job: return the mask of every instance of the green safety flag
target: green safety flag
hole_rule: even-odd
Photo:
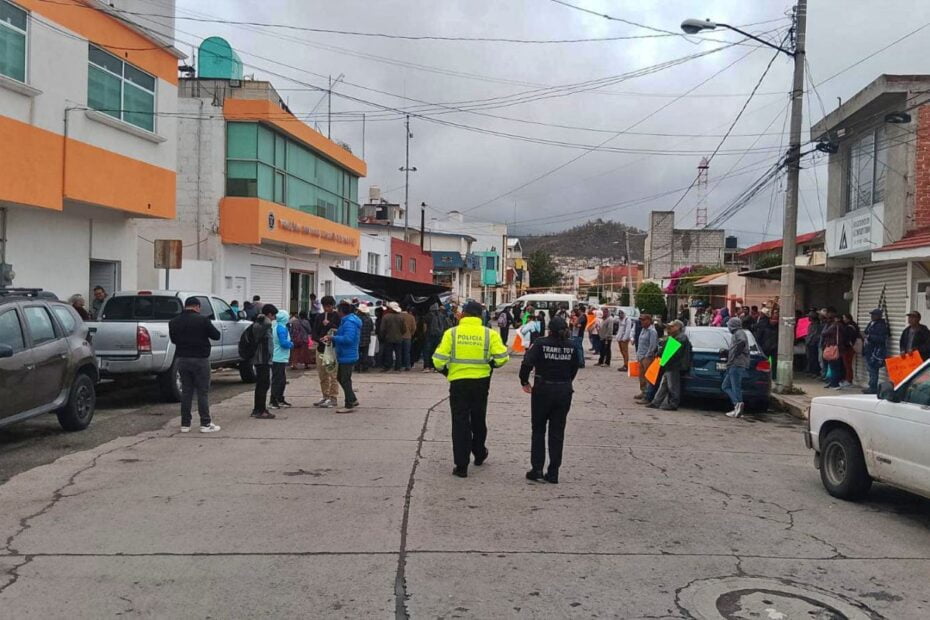
[[[667,363],[675,354],[682,347],[681,343],[674,338],[670,336],[667,341],[663,350],[660,360],[660,365],[664,367]]]

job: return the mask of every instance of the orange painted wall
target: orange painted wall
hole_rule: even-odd
[[[223,243],[249,245],[258,245],[265,241],[273,241],[301,247],[312,248],[341,255],[355,257],[359,256],[360,234],[359,230],[323,218],[257,198],[224,197],[220,205],[220,232]],[[288,231],[287,226],[306,227],[307,232]],[[274,214],[274,227],[269,226],[270,214]]]
[[[143,70],[147,71],[172,84],[178,85],[177,71],[178,59],[171,53],[163,49],[150,39],[139,34],[106,13],[86,5],[78,0],[15,0],[19,6],[86,38],[90,41]]]
[[[358,176],[363,177],[367,176],[367,166],[366,162],[345,150],[271,101],[263,100],[228,99],[224,103],[224,117],[228,120],[264,122],[274,126],[283,132],[304,143],[327,158],[349,170]]]
[[[172,171],[117,154],[73,139],[68,140],[65,154],[63,136],[0,115],[0,136],[3,136],[6,148],[0,149],[0,201],[58,210],[63,208],[63,196],[74,200],[140,215],[163,218],[174,218],[176,211],[176,174]],[[67,173],[62,176],[62,163],[66,157]],[[66,187],[62,193],[63,179]]]
[[[62,178],[61,169],[63,140],[61,136],[0,115],[0,134],[3,144],[0,150],[0,200],[58,210],[62,210]]]

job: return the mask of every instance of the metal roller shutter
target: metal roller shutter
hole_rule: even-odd
[[[875,308],[883,308],[886,312],[885,317],[889,324],[891,334],[888,351],[890,356],[899,353],[899,335],[906,325],[907,303],[907,264],[871,266],[864,269],[862,282],[857,295],[857,322],[863,331],[870,321],[870,311]],[[856,382],[866,382],[869,375],[861,355],[857,356],[855,374]],[[884,369],[881,376],[885,379]]]
[[[286,308],[284,289],[284,269],[279,267],[251,265],[250,274],[250,290],[249,299],[255,295],[259,295],[263,303],[270,303],[280,308]]]

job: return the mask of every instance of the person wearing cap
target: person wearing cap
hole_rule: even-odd
[[[666,332],[665,347],[671,338],[677,340],[681,346],[676,351],[666,362],[662,369],[662,375],[653,398],[647,407],[671,411],[677,410],[680,403],[681,393],[681,375],[690,370],[692,347],[689,339],[685,333],[685,327],[681,321],[675,320],[668,324]]]
[[[634,397],[634,400],[643,401],[647,400],[647,390],[649,386],[648,382],[645,376],[648,369],[652,364],[657,354],[658,336],[656,329],[653,325],[653,320],[651,314],[646,313],[641,315],[639,319],[641,330],[637,341],[636,352],[637,359],[639,363],[639,378],[640,394]]]
[[[862,354],[868,370],[869,376],[868,387],[862,391],[866,394],[878,394],[879,373],[885,362],[887,355],[887,344],[890,333],[887,323],[883,317],[883,311],[880,307],[870,311],[870,322],[865,328]]]
[[[432,358],[435,368],[447,376],[450,386],[450,404],[452,419],[452,439],[455,468],[453,475],[466,478],[471,453],[476,466],[481,466],[488,457],[486,413],[492,370],[503,366],[509,359],[507,350],[498,333],[482,323],[483,306],[475,301],[470,301],[463,307],[463,317],[457,326],[445,331],[441,341]]]
[[[739,318],[734,317],[728,320],[727,327],[731,334],[731,338],[726,353],[727,358],[726,365],[726,370],[723,378],[722,387],[723,392],[729,397],[734,409],[726,414],[729,417],[740,418],[743,412],[742,383],[748,371],[750,364],[750,347],[748,338]]]
[[[527,480],[542,481],[557,484],[561,464],[566,421],[571,405],[573,390],[572,384],[580,366],[579,353],[571,339],[567,322],[557,315],[549,321],[549,335],[536,340],[524,356],[519,373],[519,378],[523,391],[531,395],[531,420],[532,428],[531,451],[531,468],[526,475]],[[546,457],[546,441],[548,425],[549,464],[547,471],[543,473]],[[529,382],[530,371],[535,371],[533,386]]]
[[[921,315],[918,311],[914,310],[907,314],[908,325],[902,333],[900,339],[900,351],[902,356],[917,350],[923,360],[930,359],[930,331],[926,326],[921,323]]]
[[[192,418],[192,401],[196,392],[202,433],[211,433],[221,430],[219,426],[213,423],[210,414],[209,394],[211,370],[210,364],[211,340],[221,340],[221,335],[210,319],[201,314],[201,301],[196,297],[188,297],[185,301],[184,311],[169,322],[169,339],[175,346],[175,360],[181,383],[181,432],[190,432]]]
[[[403,343],[405,331],[405,323],[400,306],[397,302],[392,301],[388,303],[387,309],[382,318],[380,327],[384,346],[382,363],[384,372],[390,371],[393,365],[393,370],[400,371],[403,364]]]

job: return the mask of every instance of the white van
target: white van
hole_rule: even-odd
[[[548,293],[539,293],[535,294],[528,294],[517,298],[516,303],[520,305],[520,315],[527,305],[532,305],[537,312],[542,311],[546,313],[547,322],[558,311],[560,307],[564,307],[569,312],[579,303],[574,296],[570,294]]]

